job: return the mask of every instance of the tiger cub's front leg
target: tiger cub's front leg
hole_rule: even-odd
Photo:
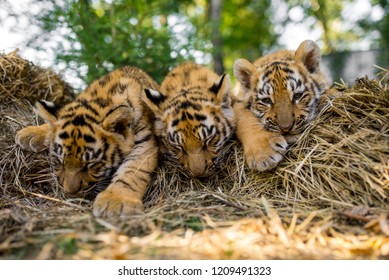
[[[24,128],[17,132],[15,138],[15,142],[23,149],[29,151],[35,152],[39,152],[47,149],[49,145],[48,138],[49,131],[50,129],[48,124],[44,124],[39,126],[29,126]]]
[[[237,102],[234,106],[237,124],[237,136],[243,146],[245,159],[250,169],[255,169],[259,171],[264,171],[269,170],[277,166],[278,163],[282,160],[288,146],[287,142],[283,136],[276,133],[267,131],[259,124],[257,119],[253,113],[250,110],[246,109],[242,103]]]
[[[143,211],[143,206],[142,199],[145,193],[151,177],[151,174],[157,166],[158,154],[158,149],[154,137],[150,135],[150,139],[147,141],[139,144],[135,144],[133,151],[129,154],[116,172],[109,186],[96,197],[93,207],[93,213],[96,216],[111,217],[125,217],[130,215],[142,213]]]

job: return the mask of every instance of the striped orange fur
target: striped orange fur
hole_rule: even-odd
[[[162,142],[161,152],[169,159],[176,161],[186,168],[192,176],[199,177],[209,176],[221,158],[223,147],[234,131],[234,118],[229,94],[230,90],[230,83],[228,75],[219,76],[205,67],[192,63],[187,62],[173,69],[162,82],[160,91],[146,90],[144,96],[145,103],[152,109],[156,117],[155,132]]]
[[[319,99],[325,90],[329,88],[329,82],[320,67],[321,53],[319,47],[312,41],[307,40],[302,42],[296,51],[283,50],[265,56],[252,63],[244,59],[236,60],[234,66],[234,74],[240,84],[240,91],[236,97],[237,101],[234,105],[235,114],[237,118],[237,136],[243,145],[246,160],[250,168],[262,171],[272,169],[281,161],[289,143],[295,142],[310,122],[317,116]]]
[[[97,216],[126,216],[142,211],[142,198],[149,183],[151,174],[157,165],[157,157],[158,151],[152,129],[153,117],[151,111],[143,103],[141,95],[145,88],[151,88],[158,91],[159,86],[145,73],[139,69],[132,67],[124,67],[114,71],[94,82],[72,102],[61,108],[57,108],[53,103],[42,101],[37,104],[37,113],[47,122],[40,126],[31,126],[21,129],[16,136],[16,142],[24,149],[36,152],[48,148],[51,160],[54,166],[58,180],[66,194],[77,197],[95,198],[93,212]]]

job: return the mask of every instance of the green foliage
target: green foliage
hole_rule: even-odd
[[[194,32],[193,27],[179,12],[180,6],[171,1],[165,0],[156,1],[138,0],[128,0],[114,1],[110,4],[104,1],[74,0],[67,0],[60,4],[52,0],[52,8],[39,18],[43,29],[50,33],[62,31],[66,27],[66,33],[61,35],[70,43],[70,47],[60,46],[56,53],[56,60],[62,62],[78,71],[79,76],[83,76],[82,69],[87,68],[85,80],[88,83],[117,67],[125,65],[132,65],[142,68],[160,82],[169,70],[169,66],[173,66],[186,59],[190,58],[190,40],[182,41],[177,40],[173,31],[175,26],[168,23],[170,17],[186,27],[185,38],[191,38]]]
[[[57,244],[58,248],[66,255],[72,255],[76,254],[78,250],[77,241],[75,238],[65,236],[65,237],[58,239]]]
[[[195,231],[202,231],[203,229],[203,225],[200,218],[196,216],[191,216],[193,217],[188,218],[185,222],[187,228],[190,228]]]
[[[210,11],[210,3],[212,0],[197,0],[188,5],[187,11],[191,21],[197,28],[195,45],[204,52],[204,57],[215,55],[220,52],[223,58],[223,62],[227,72],[232,72],[233,63],[237,58],[242,57],[253,61],[261,56],[264,52],[277,44],[277,38],[272,21],[271,0],[235,0],[223,1],[221,13],[220,25],[215,28],[220,28],[222,45],[220,50],[212,45],[212,30],[211,21],[209,17]],[[204,59],[205,62],[211,62]]]
[[[67,69],[73,69],[87,83],[122,65],[130,65],[137,66],[143,69],[160,82],[170,69],[185,60],[196,60],[201,63],[209,63],[214,50],[211,41],[210,25],[208,16],[209,1],[200,0],[194,1],[180,1],[160,0],[156,1],[140,0],[101,1],[80,0],[67,0],[60,2],[53,0],[46,0],[51,4],[47,11],[38,17],[38,22],[45,33],[34,39],[31,46],[38,49],[42,42],[60,36],[64,39],[55,48],[56,64],[65,64]],[[270,0],[263,1],[243,0],[223,1],[222,19],[220,28],[223,42],[222,53],[228,69],[232,69],[233,61],[238,57],[244,57],[253,60],[259,57],[263,51],[276,43],[276,38],[274,34],[270,18]]]
[[[227,68],[231,68],[235,59],[242,57],[252,61],[260,57],[264,51],[269,49],[276,44],[277,40],[271,20],[271,1],[269,0],[258,1],[250,0],[233,0],[229,1],[224,1],[222,23],[223,49],[223,53],[226,54],[225,61]]]
[[[371,47],[378,47],[385,48],[389,47],[389,34],[388,30],[389,24],[389,2],[386,0],[370,0],[371,7],[381,7],[384,11],[384,17],[379,20],[373,20],[369,11],[365,11],[366,16],[353,23],[354,19],[345,18],[344,14],[347,10],[349,4],[354,5],[353,1],[349,0],[331,1],[333,0],[312,0],[308,1],[302,0],[285,0],[290,9],[297,6],[302,8],[304,12],[304,22],[309,18],[314,19],[311,29],[319,27],[322,31],[323,53],[332,53],[342,51],[349,50],[354,43],[367,38],[372,42]],[[378,31],[379,35],[371,35],[370,33]]]
[[[343,50],[341,49],[347,45],[345,43],[354,40],[350,36],[351,34],[344,30],[337,28],[342,21],[341,16],[344,5],[351,0],[330,1],[332,0],[313,0],[309,1],[301,0],[290,0],[292,1],[287,1],[290,8],[298,6],[302,8],[304,12],[304,20],[308,18],[314,19],[312,28],[320,28],[322,31],[322,40],[324,44],[323,51],[325,53],[330,53],[336,50]]]
[[[26,33],[26,38],[29,42],[28,46],[46,53],[53,53],[55,57],[54,64],[60,69],[75,73],[87,84],[110,71],[124,65],[133,65],[143,69],[160,83],[169,70],[185,60],[193,60],[198,63],[211,64],[212,60],[221,59],[226,71],[231,74],[234,61],[240,57],[253,61],[276,46],[280,30],[293,20],[289,12],[294,8],[300,9],[304,16],[299,23],[306,28],[319,28],[322,32],[323,53],[349,50],[354,43],[362,39],[373,40],[373,47],[389,47],[389,3],[385,0],[370,0],[373,7],[381,7],[385,13],[382,19],[378,20],[368,16],[354,24],[349,22],[344,17],[345,9],[351,0],[334,1],[330,0],[279,0],[275,2],[271,0],[235,0],[223,1],[220,17],[210,22],[210,6],[213,0],[185,0],[181,1],[161,0],[61,0],[44,0],[40,1],[30,0],[30,4],[40,6],[28,12],[27,16],[32,25],[37,25],[42,29],[33,38],[28,31],[14,30]],[[18,22],[19,15],[8,4],[4,6],[9,16],[14,18]],[[288,15],[283,18],[276,15],[281,7],[287,7]]]
[[[362,28],[365,34],[370,34],[368,33],[379,31],[380,35],[377,39],[373,41],[373,47],[385,48],[389,48],[389,31],[388,33],[389,27],[389,2],[386,0],[372,0],[371,3],[373,6],[373,8],[376,7],[383,9],[384,15],[382,19],[377,21],[372,19],[369,17],[364,18],[358,21],[358,25]]]

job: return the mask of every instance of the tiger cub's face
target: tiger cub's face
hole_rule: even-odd
[[[121,106],[111,109],[108,114],[105,114],[105,118],[101,121],[94,111],[88,109],[90,106],[79,99],[69,104],[63,108],[57,111],[53,103],[42,101],[37,104],[38,113],[50,126],[49,136],[50,146],[49,148],[50,158],[53,164],[58,181],[66,194],[75,197],[83,197],[91,199],[107,187],[111,180],[112,176],[134,144],[134,138],[128,127],[132,119],[132,113],[129,107],[125,106]]]
[[[227,75],[219,77],[210,70],[206,70],[195,64],[186,64],[180,68],[172,71],[163,82],[161,86],[161,92],[149,89],[145,90],[144,101],[154,112],[156,117],[155,129],[157,135],[163,144],[162,152],[167,158],[178,162],[188,170],[191,176],[202,177],[210,175],[221,156],[225,144],[232,134],[234,127],[233,113],[229,96],[229,79]]]
[[[304,41],[299,47],[296,52],[283,51],[270,55],[258,60],[253,64],[244,59],[239,59],[235,62],[234,69],[234,73],[241,86],[241,90],[246,105],[257,117],[266,130],[282,134],[288,138],[301,133],[305,127],[317,114],[317,106],[319,99],[322,94],[328,87],[328,82],[325,76],[320,69],[320,65],[321,53],[319,48],[313,41]]]

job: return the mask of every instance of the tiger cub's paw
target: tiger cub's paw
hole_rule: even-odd
[[[93,207],[93,214],[98,217],[127,217],[132,215],[139,214],[143,213],[143,204],[140,198],[134,198],[134,193],[130,191],[124,187],[120,186],[111,185],[104,191],[99,194],[96,198]]]
[[[246,161],[250,169],[254,169],[259,171],[263,171],[270,170],[276,167],[283,158],[285,153],[288,146],[287,142],[283,136],[277,135],[273,135],[266,137],[262,138],[261,141],[256,143],[250,147],[244,147],[244,153]]]
[[[45,150],[47,147],[46,138],[49,131],[48,132],[49,128],[47,125],[43,125],[39,126],[29,126],[24,128],[17,132],[15,139],[16,144],[17,144],[23,149],[29,151],[35,152],[39,152]]]

